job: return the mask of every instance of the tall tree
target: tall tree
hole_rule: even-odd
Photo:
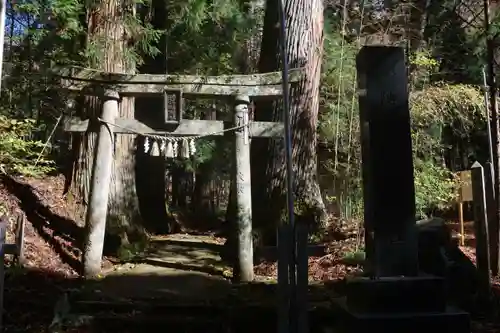
[[[301,81],[290,89],[291,105],[290,109],[293,146],[293,161],[296,213],[300,216],[306,217],[317,227],[325,227],[325,208],[318,183],[317,174],[317,158],[316,154],[317,138],[316,130],[318,119],[319,97],[319,88],[323,43],[323,0],[285,0],[285,15],[287,23],[287,39],[285,47],[288,57],[290,68],[304,68],[305,75]],[[251,151],[252,157],[252,189],[254,220],[256,227],[263,231],[263,242],[273,242],[275,226],[282,221],[286,207],[286,182],[285,149],[283,140],[268,140],[253,139]],[[270,72],[280,70],[279,6],[277,1],[267,0],[266,5],[259,68],[259,72]],[[256,104],[255,121],[283,121],[283,111],[280,102],[261,101]]]
[[[110,72],[135,73],[135,64],[128,51],[131,34],[129,28],[126,24],[127,18],[133,16],[135,10],[133,2],[122,0],[108,0],[97,3],[94,7],[87,8],[87,23],[88,31],[87,48],[93,57],[92,66],[98,69]],[[133,151],[135,147],[133,135],[115,135],[115,153],[113,161],[113,168],[107,226],[113,229],[114,233],[120,235],[122,244],[128,243],[128,233],[132,224],[139,215],[138,205],[135,187],[135,155]],[[78,158],[73,175],[73,182],[77,195],[82,198],[88,198],[88,190],[91,176],[93,152],[96,142],[96,134],[87,133],[76,142]],[[96,116],[100,114],[101,103],[98,99],[91,97],[86,97],[83,104],[82,113],[87,116]],[[134,98],[121,98],[119,109],[119,118],[134,118]],[[98,274],[100,270],[100,257],[98,261],[84,255],[84,269],[87,276]],[[89,247],[97,245],[86,242],[84,253],[88,253]]]

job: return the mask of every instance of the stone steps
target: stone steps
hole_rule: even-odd
[[[276,333],[278,320],[276,308],[272,305],[242,305],[238,307],[226,307],[222,304],[217,306],[200,304],[184,305],[161,304],[154,302],[150,305],[143,303],[81,301],[71,304],[71,313],[61,321],[62,332],[73,332],[69,329],[82,329],[86,332],[117,332],[124,333],[156,331],[160,328],[164,331],[194,333],[230,332],[247,333],[258,331],[262,333]],[[332,313],[331,304],[323,307],[316,306],[309,311],[309,319],[312,331],[319,332],[334,328],[335,324],[339,322],[338,318]]]

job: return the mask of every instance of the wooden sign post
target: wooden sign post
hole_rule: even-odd
[[[488,302],[491,287],[490,264],[488,225],[488,219],[486,201],[486,197],[484,173],[483,167],[477,162],[475,162],[472,167],[471,175],[473,192],[474,214],[474,226],[476,242],[476,264],[479,275],[480,289],[480,296],[483,302]]]
[[[5,255],[13,255],[18,264],[24,264],[24,250],[25,218],[21,215],[17,216],[16,234],[15,243],[6,243],[8,223],[10,221],[5,216],[0,218],[0,332],[4,331],[3,330],[4,295],[5,284]]]
[[[492,163],[488,162],[484,164],[483,178],[484,178],[485,205],[487,219],[489,254],[490,269],[493,276],[498,276],[500,266],[499,245],[499,229],[498,222],[496,218],[496,209],[494,188],[493,183],[494,179],[493,174],[493,168]],[[474,171],[468,170],[458,172],[458,176],[460,179],[460,183],[458,203],[458,213],[460,229],[460,245],[465,246],[465,233],[463,211],[463,203],[468,202],[473,202],[473,187],[471,174]],[[481,165],[476,162],[472,169],[478,168]],[[474,207],[476,208],[476,203],[473,203]]]
[[[460,179],[460,183],[458,203],[458,211],[460,234],[460,245],[463,246],[465,245],[465,230],[464,225],[463,206],[464,202],[472,202],[473,198],[472,199],[472,194],[471,173],[470,170],[461,171],[457,173]]]
[[[492,276],[498,276],[500,269],[500,257],[499,253],[500,249],[500,237],[499,233],[500,231],[499,222],[497,217],[494,182],[494,170],[492,162],[486,162],[484,165],[485,191],[488,221],[489,246],[490,262],[490,267]]]

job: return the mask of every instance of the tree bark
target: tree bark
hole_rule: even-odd
[[[316,131],[318,118],[320,73],[321,69],[323,41],[323,4],[321,0],[285,0],[285,6],[287,25],[287,36],[286,47],[290,68],[305,67],[305,78],[290,90],[291,104],[290,108],[293,146],[293,161],[296,214],[305,219],[315,228],[324,228],[326,219],[325,208],[317,178],[317,136]],[[275,242],[275,227],[282,222],[286,212],[286,176],[284,143],[282,139],[266,140],[253,138],[252,143],[252,189],[254,220],[255,227],[261,231],[265,243]],[[279,24],[278,2],[272,0],[268,0],[265,13],[262,44],[259,65],[259,72],[268,72],[280,70]],[[282,102],[266,102],[256,104],[255,121],[283,121]]]
[[[197,168],[191,203],[192,203],[192,207],[196,215],[201,217],[212,216],[215,212],[213,209],[213,187],[212,174],[213,164],[211,160],[209,160],[202,163]],[[214,109],[205,112],[202,116],[202,120],[216,120],[216,110]]]
[[[115,135],[115,147],[112,176],[110,187],[110,202],[108,207],[107,230],[116,235],[120,235],[122,245],[128,244],[128,236],[137,232],[140,225],[138,203],[135,186],[135,135]],[[135,73],[135,65],[126,58],[128,37],[125,25],[125,16],[133,13],[133,6],[122,0],[107,0],[99,3],[95,8],[89,8],[87,13],[88,43],[97,42],[102,55],[94,67],[101,70],[112,72],[118,72]],[[88,198],[96,137],[95,133],[85,133],[74,140],[73,149],[77,148],[76,159],[73,169],[72,191],[75,196],[82,199],[82,203],[85,209]],[[99,114],[102,103],[97,98],[85,97],[81,112],[83,116],[94,117]],[[134,118],[134,98],[121,98],[119,109],[119,118]]]
[[[167,181],[166,172],[167,162],[164,156],[150,156],[150,154],[142,151],[138,151],[136,156],[137,160],[136,175],[136,187],[139,198],[140,211],[144,225],[149,232],[162,234],[172,232],[175,228],[175,221],[168,216],[166,209],[166,199]],[[145,96],[136,98],[136,113],[135,118],[145,123],[164,123],[164,97],[159,95],[157,96]],[[143,65],[138,68],[139,73],[160,74],[168,74],[168,51],[166,46],[168,36],[165,34],[153,45],[163,52],[156,55],[145,55]],[[154,29],[166,31],[167,27],[167,14],[165,1],[159,0],[152,0],[150,4],[149,8],[143,10],[142,16],[151,23]],[[137,141],[141,147],[144,143],[144,138]],[[144,112],[144,110],[155,110],[152,112]]]

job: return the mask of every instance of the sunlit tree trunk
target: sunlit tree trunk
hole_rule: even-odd
[[[285,0],[288,39],[285,47],[291,68],[304,67],[305,75],[302,81],[291,89],[291,124],[293,136],[293,160],[296,213],[316,227],[325,227],[325,209],[317,179],[317,156],[316,152],[317,140],[316,130],[318,118],[320,73],[322,58],[323,36],[323,0]],[[274,140],[252,139],[252,186],[254,225],[263,232],[264,242],[273,242],[275,226],[282,222],[286,211],[286,175],[285,152],[283,140],[279,139]],[[259,69],[262,73],[280,70],[279,24],[278,1],[268,0],[265,15]],[[256,103],[255,119],[259,121],[283,121],[282,102],[262,102]]]
[[[88,8],[87,17],[89,51],[96,52],[94,61],[90,61],[93,67],[104,71],[134,73],[135,65],[127,57],[127,46],[128,36],[124,22],[126,15],[133,15],[133,8],[130,2],[122,0],[107,0],[98,3],[94,8]],[[135,233],[135,228],[142,224],[138,221],[139,215],[138,204],[135,186],[135,136],[130,134],[124,135],[117,134],[115,138],[115,147],[112,178],[110,186],[110,198],[107,223],[107,229],[121,238],[122,245],[128,244],[128,236]],[[73,144],[76,154],[73,170],[72,193],[86,206],[88,200],[94,150],[96,139],[96,133],[88,133],[76,138]],[[81,113],[85,116],[98,116],[101,111],[101,100],[91,97],[84,97]],[[124,118],[134,118],[134,99],[127,97],[120,100],[119,117]]]

